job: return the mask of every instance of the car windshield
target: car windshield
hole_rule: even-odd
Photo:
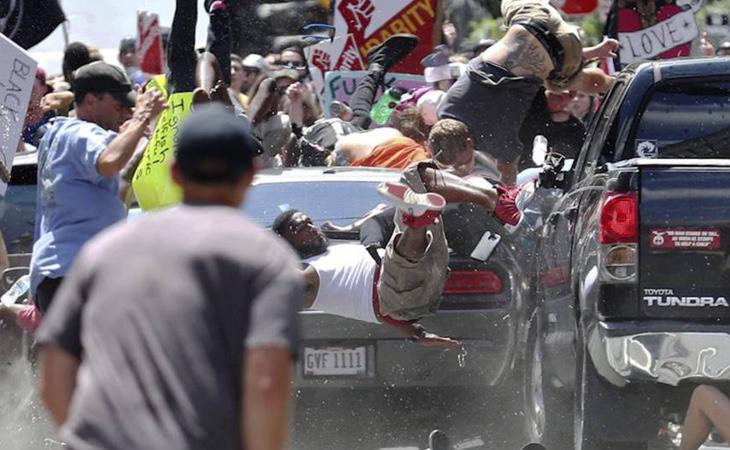
[[[297,209],[306,213],[316,224],[320,225],[324,222],[330,221],[336,225],[344,226],[353,222],[383,201],[376,191],[377,182],[371,181],[303,181],[288,183],[266,183],[255,185],[247,195],[244,208],[245,213],[259,224],[265,227],[270,227],[274,220],[281,212],[291,209]]]
[[[715,81],[703,83],[693,82],[673,83],[658,86],[654,92],[642,115],[635,139],[635,149],[637,157],[662,158],[730,158],[730,81]]]

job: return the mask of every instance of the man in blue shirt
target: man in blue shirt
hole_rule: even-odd
[[[31,294],[42,313],[46,312],[59,285],[83,244],[104,228],[125,218],[126,210],[119,197],[119,173],[127,163],[151,122],[166,106],[160,93],[155,90],[148,91],[136,98],[128,78],[121,69],[103,62],[95,62],[77,69],[74,80],[74,98],[77,118],[59,118],[40,142],[38,169],[38,195],[35,236],[31,266]]]

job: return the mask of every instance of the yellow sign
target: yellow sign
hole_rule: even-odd
[[[156,75],[151,78],[148,82],[146,86],[146,90],[149,90],[153,88],[158,89],[162,93],[164,98],[167,99],[168,95],[167,88],[167,79],[166,75]]]
[[[160,115],[153,134],[132,180],[132,184],[138,203],[143,210],[147,211],[177,204],[182,200],[182,194],[180,188],[172,181],[170,168],[174,159],[175,141],[181,124],[184,118],[191,111],[192,93],[174,93],[167,99],[168,107]]]

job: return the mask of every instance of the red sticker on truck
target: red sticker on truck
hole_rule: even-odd
[[[694,229],[653,229],[650,234],[650,244],[652,248],[659,249],[704,249],[715,250],[719,248],[721,244],[721,235],[719,230],[709,229],[700,230]]]

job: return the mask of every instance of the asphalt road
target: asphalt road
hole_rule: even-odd
[[[522,418],[516,389],[487,390],[459,389],[396,390],[392,389],[370,390],[320,389],[316,390],[295,390],[295,404],[290,441],[292,450],[373,450],[377,449],[422,450],[427,448],[427,436],[436,427],[446,432],[455,450],[518,450],[527,442],[522,430]],[[0,449],[27,450],[66,448],[58,440],[38,397],[36,371],[27,359],[28,343],[14,328],[0,322]],[[651,450],[669,450],[665,447],[653,446]],[[729,448],[716,446],[712,450]]]

